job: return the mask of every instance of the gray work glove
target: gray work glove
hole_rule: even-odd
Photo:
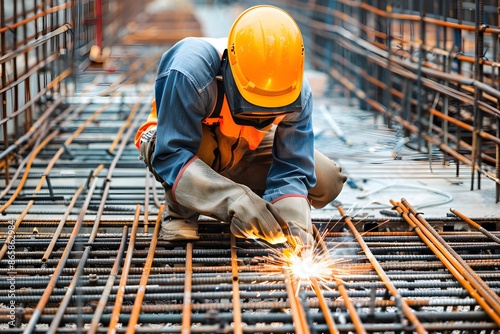
[[[314,239],[312,232],[311,210],[307,198],[295,196],[284,197],[273,203],[273,205],[277,210],[288,226],[288,229],[284,231],[288,244],[294,249],[295,253],[299,253],[303,250],[308,249],[312,250],[314,246]]]
[[[152,164],[152,160],[155,147],[157,130],[156,126],[149,129],[143,133],[140,139],[140,154],[139,159],[143,161],[146,165],[148,169],[153,175],[158,182],[163,182],[162,178],[154,171]]]
[[[197,157],[195,157],[185,166],[178,176],[173,189],[173,199],[181,205],[205,215],[230,223],[231,232],[237,237],[250,238],[261,238],[272,244],[281,243],[286,241],[283,231],[288,226],[281,226],[272,213],[272,205],[253,192],[249,187],[234,182],[216,172]]]

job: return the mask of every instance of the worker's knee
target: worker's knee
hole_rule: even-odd
[[[309,190],[308,196],[312,206],[315,208],[322,208],[335,199],[340,193],[347,178],[346,174],[342,174],[342,169],[338,164],[321,153],[315,150],[315,170],[317,181],[316,186]]]

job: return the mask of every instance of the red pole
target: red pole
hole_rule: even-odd
[[[96,0],[96,44],[99,48],[100,52],[102,52],[102,0]]]

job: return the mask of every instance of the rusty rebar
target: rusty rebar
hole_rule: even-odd
[[[193,248],[193,244],[189,241],[186,246],[185,276],[184,277],[184,293],[183,302],[182,313],[181,334],[189,334],[191,330],[191,322],[192,302],[191,298],[192,290],[192,281],[193,253],[192,255]]]
[[[326,323],[329,331],[329,333],[333,333],[335,334],[340,333],[336,325],[331,313],[329,306],[317,281],[314,277],[310,277],[309,279],[319,301],[319,305],[321,310],[322,310],[324,317]]]
[[[486,229],[464,214],[453,208],[450,208],[450,211],[456,215],[461,219],[474,228],[486,236],[491,240],[495,242],[500,244],[500,238],[496,236],[491,232],[487,230]]]
[[[425,228],[439,243],[447,251],[443,252],[449,258],[453,257],[456,262],[463,270],[463,274],[470,282],[474,282],[474,286],[495,310],[500,318],[500,299],[498,295],[492,291],[469,265],[451,248],[422,216],[404,199],[400,200],[408,210]]]
[[[116,333],[118,323],[120,314],[122,307],[127,281],[130,269],[133,256],[133,251],[135,247],[136,236],[139,224],[139,205],[138,205],[136,213],[130,234],[128,246],[125,260],[123,265],[119,284],[115,299],[114,305],[110,319],[107,333],[112,334]]]
[[[236,239],[232,233],[231,235],[231,267],[232,287],[233,297],[232,295],[233,303],[233,314],[234,312],[233,321],[234,324],[233,329],[233,334],[243,334],[242,323],[241,307],[240,292],[239,267],[236,245]]]
[[[420,237],[441,261],[442,263],[481,306],[486,313],[490,316],[495,323],[500,324],[500,317],[495,312],[495,311],[487,301],[493,299],[489,296],[481,295],[474,285],[477,285],[474,279],[468,280],[462,275],[468,275],[465,271],[456,261],[456,259],[450,256],[449,252],[440,250],[441,244],[436,240],[433,241],[433,235],[420,223],[418,219],[409,213],[407,208],[392,200],[391,201],[395,208],[415,230]]]
[[[100,319],[106,306],[113,287],[114,283],[119,271],[123,257],[123,251],[124,251],[127,239],[128,226],[124,226],[121,240],[120,245],[117,256],[112,268],[106,284],[103,291],[102,295],[94,312],[93,317],[88,330],[87,333],[96,333],[99,326]],[[139,208],[139,204],[136,212],[136,216],[138,216]]]
[[[133,309],[130,315],[126,333],[131,334],[135,333],[135,327],[138,322],[139,317],[148,279],[152,265],[157,244],[159,231],[161,226],[161,214],[163,210],[162,208],[161,211],[158,215],[149,250],[143,270],[143,272],[136,296]]]
[[[85,189],[87,185],[83,183],[83,185],[79,187],[73,196],[68,206],[66,211],[60,221],[52,237],[51,241],[43,255],[41,260],[43,264],[48,260],[62,231],[68,217],[77,200],[80,195]],[[100,172],[104,166],[100,164],[95,170],[92,175],[92,179],[95,179]],[[81,225],[83,221],[83,216],[80,223]],[[85,208],[88,207],[89,202],[87,205]]]
[[[92,183],[90,187],[83,207],[75,225],[73,229],[72,237],[70,239],[67,244],[64,252],[60,259],[59,263],[55,270],[46,288],[44,293],[40,299],[26,328],[25,331],[27,334],[32,332],[35,330],[36,324],[50,298],[53,289],[55,288],[57,281],[61,274],[65,265],[66,260],[67,260],[74,245],[82,224],[81,224],[86,213],[86,209],[97,184],[97,178],[95,178]]]
[[[406,302],[401,296],[399,292],[394,286],[390,279],[387,275],[378,261],[367,246],[363,239],[361,235],[357,230],[353,223],[351,222],[349,217],[347,217],[345,212],[341,206],[336,206],[342,216],[343,215],[346,222],[351,232],[356,239],[376,271],[379,276],[384,283],[387,289],[394,297],[399,302],[403,312],[407,318],[411,321],[417,332],[422,334],[427,332],[427,331],[413,312]]]
[[[301,304],[297,295],[298,290],[301,287],[297,287],[295,283],[292,279],[289,273],[287,268],[284,267],[282,270],[288,298],[288,300],[292,312],[292,316],[297,334],[306,334],[310,333],[310,332],[306,317],[303,307]]]

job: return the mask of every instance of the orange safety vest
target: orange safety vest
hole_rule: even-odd
[[[222,103],[218,100],[211,115],[201,122],[209,126],[218,123],[220,131],[224,136],[232,138],[242,138],[246,140],[250,149],[255,150],[260,144],[265,136],[271,129],[273,125],[278,125],[280,121],[285,117],[283,116],[277,117],[271,124],[266,127],[261,129],[257,129],[251,126],[239,125],[234,122],[225,94],[223,95]],[[222,81],[217,81],[218,85],[218,92],[222,91]]]

